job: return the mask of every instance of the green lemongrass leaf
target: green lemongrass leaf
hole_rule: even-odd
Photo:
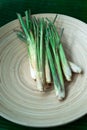
[[[19,39],[27,44],[28,44],[27,41],[27,39],[24,33],[20,31],[19,32],[18,30],[17,35]]]
[[[39,59],[42,59],[43,45],[43,23],[41,18],[40,20],[40,52],[41,58]]]
[[[64,30],[64,28],[62,28],[60,36],[60,40],[61,40]]]
[[[26,34],[25,36],[24,32],[20,31],[17,31],[17,34],[24,38],[26,38]]]
[[[36,29],[36,40],[35,38],[36,44],[36,54],[37,64],[37,68],[39,72],[40,69],[40,44],[39,31],[39,26],[36,18],[34,16],[33,18]]]
[[[54,24],[58,16],[58,14],[56,14],[55,19],[54,17],[53,24]]]
[[[21,25],[24,32],[27,38],[29,38],[29,36],[26,26],[22,17],[19,13],[17,15]]]
[[[25,15],[26,23],[27,30],[30,30],[29,19],[29,12],[27,11],[25,11]]]
[[[31,11],[30,10],[26,10],[25,13],[26,26],[29,33],[29,29],[30,31],[32,28],[32,22],[31,15]]]
[[[52,25],[54,25],[55,22],[58,16],[58,15],[57,13],[55,17],[54,18],[52,22],[49,18],[46,17],[46,19],[48,22],[49,23]]]
[[[54,22],[55,22],[58,15],[57,14],[52,22],[50,19],[46,18],[46,19],[48,22],[49,26],[51,26],[55,31],[56,28],[54,24]]]
[[[36,17],[32,17],[32,29],[34,36],[35,40],[37,36],[36,32],[37,34],[37,24],[35,18]]]
[[[27,44],[27,40],[22,37],[18,34],[17,33],[17,37],[23,42]]]
[[[40,63],[40,48],[39,35],[39,27],[37,26],[36,30],[37,34],[36,41],[36,54],[37,64],[37,68],[39,72],[40,65],[39,61]]]
[[[45,45],[44,47],[43,36],[44,31],[43,33],[44,27],[44,19],[42,17],[40,20],[40,31],[39,29],[40,33],[40,68],[42,72],[43,85],[45,82],[45,60],[44,49]]]
[[[29,17],[29,25],[31,31],[32,29],[32,20],[31,11],[30,10],[28,11]]]
[[[40,19],[40,31],[39,29],[40,35],[40,58],[41,66],[42,68],[43,60],[43,50],[44,52],[43,48],[44,50],[43,41],[43,19]]]

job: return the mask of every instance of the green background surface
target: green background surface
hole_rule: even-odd
[[[24,11],[31,8],[32,14],[43,13],[56,13],[63,14],[74,17],[82,21],[87,23],[87,0],[0,0],[0,26],[1,26],[17,18],[16,13],[18,12],[22,14],[24,17]],[[72,130],[76,129],[77,130],[87,130],[87,114],[79,119],[71,123],[65,124],[67,125],[52,127],[53,128],[47,128],[53,130],[54,129],[64,130],[68,129]],[[48,129],[46,128],[39,128],[27,127],[16,124],[9,121],[1,117],[0,118],[0,130],[28,130],[43,129],[41,130]],[[85,106],[80,106],[82,107],[78,109],[80,109]]]

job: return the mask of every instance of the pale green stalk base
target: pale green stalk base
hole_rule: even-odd
[[[32,79],[35,80],[36,80],[36,69],[35,71],[31,64],[29,60],[30,70],[30,74]]]
[[[44,90],[43,85],[43,83],[41,79],[41,74],[42,76],[41,72],[37,72],[37,78],[36,76],[37,81],[36,79],[37,84],[37,88],[39,91],[43,91]]]
[[[45,69],[45,73],[46,83],[49,83],[47,84],[51,83],[51,76],[50,67],[49,66],[47,56],[46,58]]]
[[[81,73],[82,71],[80,67],[70,61],[69,62],[70,67],[72,71],[72,72],[77,73]]]
[[[55,89],[56,95],[59,101],[60,99],[60,101],[63,100],[65,97],[65,90],[60,91],[58,90],[56,85],[54,85]]]

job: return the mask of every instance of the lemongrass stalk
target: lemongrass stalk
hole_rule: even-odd
[[[59,39],[57,35],[56,35],[59,42],[58,44],[59,46],[59,53],[62,66],[63,72],[65,76],[65,78],[68,80],[66,81],[71,81],[72,73],[72,72],[67,59],[65,53],[61,42],[60,41],[61,38],[63,33],[63,30],[62,30],[60,38]]]
[[[62,70],[60,63],[59,54],[57,50],[56,49],[56,42],[54,36],[55,38],[54,34],[55,35],[52,29],[52,27],[50,31],[49,29],[50,36],[48,37],[50,37],[50,41],[53,52],[55,60],[57,70],[59,78],[62,88],[62,90],[63,88],[65,92],[64,83],[63,77]]]
[[[47,47],[47,54],[50,65],[51,70],[54,84],[55,89],[56,93],[56,96],[58,96],[58,99],[61,100],[64,98],[65,98],[65,93],[61,88],[60,82],[59,82],[58,78],[55,67],[53,61],[50,50],[49,51],[49,47]]]
[[[60,42],[63,32],[64,29],[62,29],[61,34],[61,36],[59,36],[56,28],[54,24],[53,25],[53,21],[52,23],[49,19],[46,20],[48,20],[50,25],[53,29],[55,34],[54,37],[55,35],[56,45],[56,50],[60,51],[59,52],[61,62],[63,71],[64,74],[66,79],[69,81],[71,81],[72,74],[71,69],[68,63],[64,50],[61,42]]]
[[[28,30],[29,25],[28,25],[28,13],[26,12],[25,14],[26,14],[26,25],[22,17],[20,14],[17,14],[19,20],[22,28],[26,37],[27,48],[28,48],[28,56],[29,56],[29,60],[31,63],[30,63],[32,67],[32,70],[31,70],[31,67],[30,67],[31,72],[33,73],[35,71],[36,74],[36,51],[35,51],[35,40],[34,40],[34,37],[32,33],[31,30]],[[32,74],[32,78],[35,79],[35,75]],[[33,70],[33,71],[32,71]]]
[[[29,57],[29,62],[30,70],[30,74],[32,79],[36,80],[36,68],[35,70],[31,64],[30,58]],[[17,34],[18,38],[27,44],[27,40],[25,36],[22,32],[17,32]],[[29,45],[28,44],[28,46],[29,46]],[[29,51],[28,52],[29,54]]]
[[[65,78],[68,80],[66,81],[71,81],[71,78],[72,74],[71,69],[68,63],[63,49],[62,44],[60,44],[59,47],[59,52],[62,66],[63,72],[65,76]]]
[[[58,80],[58,76],[56,70],[56,69],[52,55],[51,50],[49,45],[48,36],[48,32],[46,32],[46,37],[45,41],[46,47],[47,56],[49,63],[51,71],[54,84],[55,91],[56,93],[56,97],[57,95],[59,100],[64,98],[65,97],[65,93],[64,90],[62,90],[59,79]]]
[[[73,71],[71,72],[77,73],[81,73],[82,71],[82,70],[79,66],[75,64],[70,61],[68,61],[71,69]]]
[[[46,57],[43,57],[45,62],[44,61],[43,66],[45,63],[45,72],[44,77],[46,81],[45,82],[49,84],[49,82],[50,84],[52,79],[51,78],[51,73],[49,65],[47,56],[46,51],[44,51],[44,56]],[[47,27],[47,22],[43,20],[44,27],[43,30],[43,34],[44,32],[47,33],[45,32]],[[44,50],[45,50],[45,46],[44,45]],[[45,37],[45,34],[44,35]],[[43,71],[44,71],[44,70],[43,69]]]
[[[39,31],[39,26],[35,18],[35,21],[34,21],[36,25],[36,39],[35,37],[36,41],[36,65],[37,69],[36,76],[37,88],[39,91],[43,91],[44,89],[43,83],[42,79],[43,81],[42,76],[41,64],[40,55],[40,42],[39,33],[40,29]]]

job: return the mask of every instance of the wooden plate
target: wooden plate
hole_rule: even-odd
[[[30,75],[27,51],[25,44],[20,41],[17,37],[15,32],[12,30],[20,28],[19,27],[19,23],[17,19],[7,24],[0,29],[0,85],[1,101],[0,108],[1,116],[9,120],[23,125],[37,127],[46,127],[65,124],[79,118],[87,113],[87,25],[84,23],[80,21],[70,17],[63,15],[59,15],[55,24],[56,24],[57,28],[60,33],[60,28],[64,28],[64,33],[62,38],[62,42],[66,52],[67,57],[72,61],[81,67],[83,71],[83,74],[78,74],[74,75],[72,82],[71,82],[67,84],[67,82],[65,83],[66,91],[67,95],[65,100],[61,102],[59,101],[55,95],[54,89],[46,92],[38,92],[36,87],[36,83],[31,79]],[[48,17],[52,20],[55,16],[55,14],[40,14],[35,16],[40,17]]]

